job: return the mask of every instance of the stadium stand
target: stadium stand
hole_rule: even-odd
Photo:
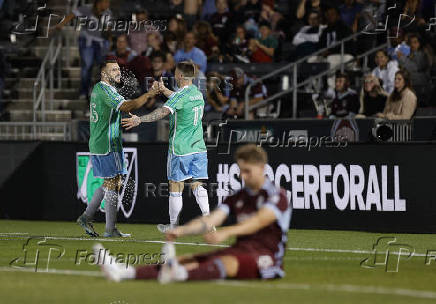
[[[174,67],[172,59],[177,49],[183,47],[183,33],[193,29],[197,39],[207,37],[207,44],[202,40],[197,45],[208,55],[207,72],[218,72],[225,77],[236,67],[242,68],[247,75],[253,75],[266,86],[268,93],[267,103],[273,106],[280,100],[282,105],[278,114],[280,118],[316,117],[319,113],[315,99],[327,89],[327,79],[337,71],[347,72],[350,77],[350,87],[357,92],[361,91],[364,75],[376,67],[375,60],[376,50],[384,49],[395,58],[399,46],[407,45],[417,32],[420,44],[419,55],[429,63],[424,71],[412,71],[414,77],[431,81],[425,87],[419,82],[417,115],[431,115],[435,102],[431,99],[421,100],[435,90],[436,72],[433,52],[435,31],[430,22],[431,15],[427,12],[436,9],[424,0],[419,7],[414,7],[407,1],[390,10],[392,0],[383,5],[371,5],[363,1],[319,1],[318,7],[311,7],[310,1],[246,1],[248,2],[219,0],[216,8],[214,1],[204,1],[203,7],[196,7],[194,3],[183,6],[183,1],[124,1],[112,0],[109,8],[114,20],[129,21],[136,20],[136,14],[146,20],[161,32],[157,48],[167,54],[166,67]],[[59,124],[39,129],[43,138],[54,139],[68,138],[62,133],[72,121],[75,127],[79,121],[88,120],[88,101],[79,92],[83,49],[78,42],[83,30],[77,30],[77,18],[65,23],[61,30],[48,30],[48,26],[53,29],[63,16],[74,12],[76,17],[80,7],[94,5],[92,1],[71,1],[49,0],[44,7],[37,2],[15,1],[4,0],[1,10],[3,24],[9,26],[10,34],[2,33],[2,51],[5,59],[1,65],[1,76],[4,81],[0,119],[10,123],[1,127],[7,137],[20,132],[24,138],[34,138],[36,130],[30,126],[18,128],[18,122],[50,122]],[[332,40],[329,35],[335,31],[335,25],[324,29],[325,33],[321,39],[317,54],[295,63],[300,58],[292,41],[302,27],[308,25],[310,12],[315,11],[319,13],[321,24],[328,24],[330,7],[339,7],[339,21],[344,17],[350,26],[346,40]],[[387,34],[393,32],[401,14],[417,15],[410,25],[402,27],[403,15],[398,31],[405,35],[405,42],[390,40],[385,48]],[[110,50],[104,47],[99,50],[101,57],[116,48],[115,38],[126,31],[118,30],[101,37],[103,45],[110,45]],[[271,63],[253,63],[249,45],[255,43],[258,56],[274,55]],[[398,59],[400,68],[415,69],[417,52],[411,52],[412,58]],[[259,39],[261,25],[267,25],[271,30],[271,37]],[[352,43],[354,47],[352,62],[342,62]],[[170,44],[173,30],[177,37],[177,48]],[[333,65],[328,54],[341,53]],[[238,27],[246,31],[241,42],[237,35]],[[384,20],[388,20],[385,32],[379,29]],[[322,50],[321,41],[328,41],[328,49]],[[200,28],[205,29],[209,34],[201,37]],[[91,84],[98,80],[94,69]],[[146,51],[143,55],[150,56],[151,52]],[[285,65],[290,68],[281,70]],[[371,20],[371,12],[375,18]],[[30,30],[36,24],[35,30]]]

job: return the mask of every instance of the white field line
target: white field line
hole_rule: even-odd
[[[417,298],[432,299],[436,299],[436,292],[424,290],[420,290],[397,288],[391,288],[374,286],[356,285],[319,284],[321,285],[311,284],[303,284],[281,283],[276,284],[262,283],[252,283],[237,281],[219,281],[218,284],[228,286],[256,288],[274,289],[293,290],[303,290],[340,292],[344,292],[366,294],[370,294],[402,296]]]
[[[284,283],[272,284],[264,282],[259,283],[239,281],[217,281],[216,284],[226,286],[235,287],[271,289],[292,290],[306,290],[319,291],[342,292],[361,294],[404,296],[416,298],[431,299],[436,299],[436,292],[424,290],[420,290],[396,288],[391,288],[374,286],[356,285],[348,285],[326,284],[319,285],[313,284],[300,284]],[[0,272],[32,272],[40,274],[79,275],[93,277],[103,277],[102,273],[99,271],[86,271],[62,270],[54,269],[46,271],[40,271],[36,272],[32,269],[20,269],[8,267],[0,267]]]
[[[102,277],[103,273],[99,271],[89,271],[69,270],[51,269],[45,270],[41,270],[35,271],[34,269],[30,268],[24,268],[4,267],[0,267],[0,272],[28,272],[42,274],[40,273],[47,274],[53,274],[72,275],[89,276],[98,277]]]
[[[119,238],[115,239],[107,238],[100,238],[78,237],[68,237],[46,236],[26,236],[28,237],[21,236],[10,238],[1,238],[0,234],[0,241],[20,240],[21,239],[25,240],[30,237],[41,238],[45,238],[49,240],[92,241],[109,242],[124,242],[147,243],[164,244],[166,241],[141,240],[131,239],[123,239]],[[336,249],[326,248],[310,248],[288,247],[287,250],[294,251],[317,252],[343,253],[360,254],[372,254],[375,252],[371,250]],[[174,242],[174,244],[179,245],[197,246],[216,247],[223,247],[221,248],[229,247],[229,245],[187,242]],[[425,253],[418,253],[414,252],[412,257],[425,257],[428,255]],[[405,256],[409,255],[405,252],[396,252],[392,251],[391,254],[399,254]]]

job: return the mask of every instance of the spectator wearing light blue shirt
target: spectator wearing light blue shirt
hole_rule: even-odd
[[[196,39],[194,33],[190,32],[185,34],[184,41],[184,48],[177,51],[174,57],[175,62],[178,63],[182,61],[187,61],[192,60],[198,67],[201,72],[206,73],[207,67],[207,58],[204,52],[200,48],[195,47]]]

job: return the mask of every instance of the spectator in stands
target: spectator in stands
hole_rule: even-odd
[[[316,11],[311,11],[308,16],[308,25],[302,27],[298,33],[294,36],[292,44],[296,46],[295,55],[297,58],[304,57],[313,53],[317,51],[319,47],[319,41],[321,34],[326,27],[325,25],[320,25],[320,14]]]
[[[335,89],[333,93],[327,94],[333,96],[333,100],[331,104],[331,111],[330,118],[341,118],[348,117],[346,118],[354,117],[358,113],[359,109],[359,102],[358,97],[356,92],[350,88],[349,78],[347,74],[338,72],[336,75],[335,84]]]
[[[325,14],[327,23],[327,27],[322,33],[320,39],[320,48],[328,48],[353,34],[351,30],[342,20],[336,7],[331,7],[326,10]],[[347,42],[349,43],[345,43],[345,54],[354,54],[354,47],[351,42]],[[340,48],[339,46],[332,49],[328,50],[325,55],[327,56],[333,54],[340,54]]]
[[[377,23],[382,21],[382,18],[386,11],[386,0],[360,0],[362,7],[360,14],[359,26],[359,30],[364,29],[369,32],[374,32],[377,27]]]
[[[157,51],[160,50],[163,39],[160,33],[156,31],[152,31],[154,32],[149,32],[146,34],[147,46],[146,50],[140,55],[146,56],[150,56],[153,51]]]
[[[164,82],[166,87],[171,90],[174,90],[174,81],[173,74],[165,69],[166,55],[163,51],[154,51],[150,56],[152,66],[151,77],[147,78],[146,87],[147,85],[147,92],[151,87],[153,81],[158,81],[162,78]],[[151,98],[147,102],[145,106],[147,109],[151,110],[158,106],[162,105],[167,99],[162,95],[157,95]]]
[[[335,44],[353,34],[352,33],[351,29],[341,20],[338,9],[334,7],[331,7],[326,10],[325,14],[327,23],[327,26],[321,34],[319,45],[320,49],[329,48],[322,54],[330,65],[331,69],[339,67],[341,62],[348,62],[353,59],[354,49],[354,45],[352,40],[346,42],[344,46],[344,55],[341,56],[341,46],[331,47]],[[334,75],[330,75],[328,79],[328,85],[331,89],[335,86],[334,81]]]
[[[377,117],[381,118],[385,118],[389,120],[408,120],[412,118],[416,110],[417,106],[417,98],[411,87],[411,82],[410,77],[407,71],[401,70],[396,73],[395,80],[395,87],[394,91],[390,94],[385,107],[383,113],[378,113]]]
[[[205,102],[206,100],[205,112],[207,112],[206,117],[207,122],[212,119],[221,119],[222,115],[226,112],[229,107],[229,97],[225,95],[221,88],[224,81],[223,76],[216,72],[209,72],[207,75],[207,88]]]
[[[413,88],[416,93],[418,100],[419,104],[427,105],[428,96],[431,91],[430,66],[429,58],[422,48],[422,40],[418,35],[414,34],[410,34],[408,38],[408,43],[411,51],[408,57],[403,54],[400,49],[397,53],[399,63],[401,67],[407,71],[410,75]]]
[[[381,86],[379,79],[375,76],[371,74],[367,74],[364,79],[364,83],[361,91],[360,98],[360,104],[359,115],[355,116],[358,118],[369,117],[374,116],[384,110],[388,94]]]
[[[92,71],[93,64],[101,64],[109,49],[109,40],[106,32],[98,30],[93,30],[86,26],[82,26],[79,36],[79,50],[81,66],[81,81],[79,95],[79,99],[86,99],[88,95],[91,83]],[[56,27],[56,29],[60,30],[74,18],[77,17],[82,17],[88,20],[104,20],[105,24],[102,25],[105,26],[112,20],[112,13],[109,8],[110,4],[110,0],[95,0],[92,7],[85,5],[79,7],[66,17]]]
[[[245,1],[241,1],[241,3],[246,3],[239,6],[238,5],[238,9],[235,10],[235,15],[239,17],[240,16],[243,21],[249,20],[250,19],[254,20],[258,20],[259,18],[262,7],[261,4],[261,0],[247,0]]]
[[[169,0],[168,13],[169,16],[175,16],[180,15],[178,16],[183,16],[184,12],[184,0]]]
[[[164,34],[164,40],[162,44],[161,51],[165,53],[166,55],[165,69],[168,71],[172,71],[175,67],[174,56],[177,50],[177,38],[175,34],[169,31]]]
[[[129,38],[128,36],[132,51],[133,49],[137,54],[141,54],[147,50],[147,32],[150,30],[155,30],[150,28],[151,27],[147,24],[148,18],[148,14],[146,10],[141,10],[136,13],[136,22],[141,25],[135,30],[130,29]]]
[[[376,52],[375,57],[376,68],[372,72],[376,77],[382,81],[383,85],[383,89],[390,95],[394,89],[395,77],[396,72],[399,71],[398,62],[394,60],[389,60],[388,52],[384,50],[380,50]]]
[[[417,23],[415,24],[420,24],[424,23],[425,24],[426,22],[423,17],[423,13],[421,5],[421,0],[406,0],[403,10],[403,18],[407,18],[407,17],[416,19],[413,22]],[[434,13],[434,9],[433,7],[433,11]]]
[[[258,22],[259,24],[265,22],[270,24],[271,26],[271,30],[274,35],[279,38],[285,38],[284,35],[284,20],[282,14],[274,10],[274,1],[264,0],[262,2],[262,8]]]
[[[200,13],[202,0],[184,0],[184,18],[186,21],[188,29],[191,30],[197,19]]]
[[[216,0],[215,2],[217,10],[215,14],[214,13],[210,19],[210,23],[212,27],[214,34],[218,37],[220,42],[224,44],[228,41],[229,37],[228,33],[232,31],[231,24],[231,20],[232,16],[229,10],[228,4],[227,0]]]
[[[231,73],[232,84],[233,88],[230,92],[230,105],[228,111],[226,112],[226,116],[237,118],[244,118],[245,98],[245,92],[249,84],[254,82],[255,78],[250,77],[240,68],[234,68]],[[249,104],[254,105],[265,99],[267,96],[267,89],[261,82],[251,87],[249,98]],[[254,114],[252,110],[250,113],[250,119],[254,119]]]
[[[267,23],[262,23],[259,28],[260,32],[260,39],[251,39],[249,43],[249,48],[251,52],[251,58],[250,58],[252,62],[260,63],[265,62],[273,62],[275,52],[278,46],[278,42],[276,38],[271,34],[271,26]]]
[[[138,56],[138,54],[130,48],[128,42],[127,35],[123,34],[116,37],[116,49],[108,55],[115,56],[117,61],[120,68],[124,68],[132,72],[135,76],[143,92],[146,77],[150,75],[151,71],[151,63],[148,57],[142,56]]]
[[[206,55],[209,60],[211,56],[215,56],[219,54],[218,40],[213,33],[211,27],[209,23],[205,21],[198,21],[194,26],[193,32],[195,33],[196,37],[196,46],[202,50]]]
[[[217,9],[215,4],[215,0],[205,0],[202,7],[201,18],[201,20],[208,20],[215,12],[216,14]]]
[[[310,1],[304,0],[300,0],[297,10],[296,17],[297,15],[297,19],[302,20],[307,20],[310,13],[312,12],[316,12],[321,16],[323,16],[323,11],[321,8],[321,0],[308,0]]]
[[[183,61],[187,61],[192,60],[197,66],[201,72],[205,73],[207,69],[207,58],[204,52],[200,48],[195,47],[196,41],[194,32],[189,32],[185,34],[184,44],[184,48],[177,50],[176,55],[175,53],[174,59],[176,63]]]
[[[177,49],[182,48],[183,46],[183,41],[186,34],[187,30],[186,22],[181,18],[172,17],[169,21],[168,26],[168,31],[173,33],[176,35],[177,45]]]
[[[356,0],[344,0],[344,4],[342,4],[339,8],[341,18],[347,26],[353,30],[353,32],[357,32],[358,24],[358,20],[360,17],[361,12],[363,8],[361,4],[356,2]]]
[[[236,28],[236,32],[235,36],[232,41],[231,46],[230,54],[234,57],[235,57],[234,61],[236,62],[240,62],[249,63],[250,61],[248,57],[248,47],[249,41],[247,37],[246,31],[243,25],[238,25]]]
[[[406,36],[402,28],[394,27],[390,29],[389,37],[388,41],[389,45],[387,52],[390,58],[394,60],[398,61],[398,57],[397,55],[398,51],[401,51],[403,55],[409,56],[410,52],[410,47],[407,45],[406,40]]]

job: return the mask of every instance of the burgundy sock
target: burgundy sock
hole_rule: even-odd
[[[205,263],[200,263],[198,268],[188,271],[188,280],[211,280],[222,279],[226,277],[225,270],[224,266],[220,259],[213,259],[215,260],[204,262]]]
[[[160,265],[148,265],[146,266],[140,266],[136,268],[136,275],[135,279],[139,280],[156,279],[157,279],[159,273],[160,267]]]

